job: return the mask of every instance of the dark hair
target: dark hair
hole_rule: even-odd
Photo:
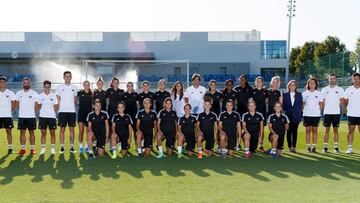
[[[212,98],[208,96],[205,96],[204,99],[204,104],[206,102],[210,102],[212,105],[213,101]]]
[[[356,77],[360,77],[360,73],[356,72],[357,73],[353,73],[352,78]]]
[[[189,106],[190,109],[192,109],[192,106],[188,103],[186,103],[183,107],[184,110],[186,106]]]
[[[103,82],[103,81],[102,77],[99,77],[97,81],[98,82]]]
[[[30,82],[31,82],[31,79],[28,77],[24,77],[22,81],[26,81],[26,80]]]
[[[240,82],[241,78],[244,78],[246,81],[245,86],[248,87],[250,86],[248,81],[248,77],[244,74],[243,74],[239,76],[239,80]]]
[[[184,95],[183,86],[182,82],[178,81],[177,81],[172,88],[171,93],[174,97],[174,100],[178,99],[177,98],[177,94],[176,85],[179,84],[181,85],[180,95],[179,96],[179,100],[183,100],[182,99]]]
[[[225,102],[228,103],[232,103],[230,104],[234,105],[234,101],[231,99],[229,99]]]
[[[198,73],[194,73],[192,76],[191,81],[192,79],[192,81],[196,79],[194,78],[196,78],[200,79],[198,80],[201,81],[201,77]]]
[[[123,105],[125,108],[125,102],[124,101],[120,101],[119,103],[118,101],[117,108],[119,105]]]
[[[249,104],[253,103],[256,107],[256,103],[253,98],[249,98],[248,101],[247,107],[248,105],[249,107]]]
[[[145,83],[146,84],[150,85],[150,82],[146,80],[142,82],[141,85],[142,87]]]
[[[172,105],[172,99],[170,97],[166,97],[168,98],[165,98],[163,104],[165,108],[165,103],[169,101],[170,101]]]
[[[7,81],[7,77],[2,75],[1,77],[0,75],[0,80]]]
[[[117,77],[113,77],[110,84],[110,87],[113,88],[113,83],[114,81],[118,81],[119,83],[119,79]]]
[[[309,82],[313,80],[315,82],[316,86],[315,85],[315,90],[317,90],[319,86],[319,84],[318,80],[314,77],[310,77],[307,82],[305,88],[307,90],[309,90],[310,89],[309,84]]]
[[[102,102],[98,99],[97,98],[94,102],[94,105],[99,104],[101,105],[99,106],[102,106]]]
[[[333,76],[337,78],[337,75],[335,73],[331,73],[327,76],[330,77],[332,77]]]
[[[48,85],[52,86],[51,85],[51,82],[49,80],[45,80],[43,83],[43,86]]]
[[[64,77],[66,74],[70,74],[71,77],[72,73],[69,71],[64,71],[63,74]]]
[[[152,100],[150,98],[146,98],[143,100],[143,104],[146,102],[144,101],[149,101],[150,103],[151,104],[152,104]]]
[[[212,79],[208,82],[209,93],[211,91],[210,86],[211,83],[215,83],[217,85],[218,84],[216,80]]]

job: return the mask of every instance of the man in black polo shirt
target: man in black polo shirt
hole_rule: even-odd
[[[226,158],[226,150],[225,148],[227,143],[227,148],[229,151],[229,156],[233,156],[234,151],[236,148],[236,143],[240,133],[241,133],[241,121],[239,113],[233,111],[234,107],[234,104],[232,100],[228,100],[226,103],[226,111],[222,112],[219,117],[219,123],[220,139],[221,153],[223,158]]]
[[[255,101],[256,107],[256,111],[261,113],[264,116],[268,115],[267,114],[266,108],[266,104],[268,100],[268,91],[264,86],[264,79],[260,76],[258,76],[255,80],[255,87],[251,92],[251,96],[254,101]],[[266,152],[263,146],[264,133],[263,135],[264,130],[263,130],[261,135],[260,133],[259,142],[260,146],[259,150],[262,152]],[[266,123],[264,120],[264,125],[265,127]]]
[[[281,152],[284,142],[285,133],[288,128],[289,120],[287,116],[282,114],[281,112],[282,110],[282,106],[280,102],[276,102],[274,107],[275,111],[275,113],[270,115],[268,118],[269,130],[270,132],[269,137],[269,141],[270,141],[272,145],[272,149],[268,150],[268,153],[274,157],[275,158],[282,153]]]
[[[212,155],[213,151],[214,143],[214,135],[216,131],[217,133],[217,115],[209,110],[212,108],[211,101],[211,99],[206,98],[204,101],[204,112],[200,113],[197,117],[197,123],[198,133],[197,138],[198,154],[198,158],[202,160],[203,153],[202,146],[202,142],[206,141],[205,148],[207,155]]]

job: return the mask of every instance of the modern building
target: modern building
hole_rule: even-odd
[[[56,78],[54,74],[60,75],[63,70],[67,69],[79,71],[76,77],[80,83],[85,78],[101,76],[105,78],[110,78],[114,75],[126,75],[129,69],[135,72],[136,81],[149,80],[156,80],[162,77],[173,82],[177,80],[186,80],[187,73],[200,73],[206,80],[215,79],[222,81],[230,78],[235,79],[241,74],[246,74],[251,76],[263,75],[267,81],[273,75],[287,76],[288,64],[286,53],[286,40],[261,40],[259,31],[253,30],[244,32],[24,32],[0,32],[0,74],[6,75],[14,82],[21,81],[22,77],[27,76],[32,77],[34,81],[40,82],[44,78],[48,77],[61,79],[61,75]],[[83,60],[96,60],[96,63],[90,62],[85,66]],[[127,61],[138,61],[134,63],[126,62],[113,62],[122,60]]]

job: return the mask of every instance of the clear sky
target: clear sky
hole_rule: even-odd
[[[262,39],[287,39],[288,20],[286,16],[288,0],[153,0],[104,0],[100,1],[84,0],[59,0],[53,1],[43,0],[25,1],[1,1],[0,26],[0,31],[227,31],[239,31],[255,29],[260,30]],[[346,44],[348,49],[353,50],[356,40],[360,35],[360,0],[296,0],[296,16],[293,20],[293,25],[291,46],[299,45],[308,40],[322,40],[328,35],[336,35]]]

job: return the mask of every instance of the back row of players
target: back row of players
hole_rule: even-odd
[[[343,89],[336,85],[336,78],[334,74],[329,75],[329,86],[323,88],[321,92],[317,90],[319,85],[316,78],[310,78],[303,93],[297,92],[297,81],[290,81],[288,85],[288,92],[283,95],[280,89],[280,80],[278,76],[272,78],[269,89],[265,89],[262,76],[255,79],[255,87],[250,87],[246,75],[241,75],[239,79],[240,85],[234,88],[234,81],[230,80],[226,81],[225,88],[221,92],[217,90],[217,83],[214,79],[208,83],[208,90],[200,85],[201,79],[200,75],[194,73],[191,86],[184,90],[182,82],[176,82],[170,93],[165,90],[167,83],[163,80],[158,81],[158,91],[154,93],[150,91],[150,84],[146,81],[142,83],[142,93],[135,93],[133,82],[127,82],[126,91],[119,89],[119,79],[113,78],[110,89],[103,90],[104,82],[100,79],[96,82],[97,88],[93,92],[88,81],[83,82],[83,89],[78,91],[77,86],[71,84],[72,77],[71,72],[67,71],[63,73],[64,84],[58,86],[56,92],[52,94],[50,81],[44,81],[44,93],[38,94],[30,88],[30,80],[25,78],[23,82],[23,89],[15,94],[6,88],[6,77],[0,77],[0,127],[5,128],[8,136],[9,153],[12,153],[12,141],[11,130],[13,126],[12,117],[12,112],[15,108],[19,108],[19,116],[18,127],[20,131],[21,148],[18,154],[25,154],[26,129],[30,132],[30,153],[34,154],[36,119],[35,112],[39,111],[39,128],[42,134],[41,140],[42,146],[40,154],[45,154],[46,129],[49,129],[51,137],[51,153],[55,154],[55,130],[58,122],[60,129],[60,153],[64,153],[64,138],[65,128],[69,126],[70,138],[70,152],[75,153],[74,144],[74,129],[77,119],[79,130],[79,152],[88,151],[91,159],[93,156],[92,141],[97,140],[97,148],[100,155],[104,154],[105,143],[111,140],[112,157],[116,158],[116,143],[120,143],[124,156],[127,152],[132,135],[134,135],[139,156],[141,156],[145,147],[145,154],[149,154],[152,147],[153,137],[156,138],[159,152],[158,157],[163,157],[162,142],[166,138],[167,153],[171,154],[177,138],[178,149],[178,156],[181,157],[183,144],[185,143],[188,154],[192,155],[196,142],[198,146],[198,157],[202,159],[202,142],[206,141],[205,147],[207,154],[211,155],[216,140],[218,144],[218,151],[225,157],[233,154],[235,149],[241,147],[240,142],[244,142],[245,154],[247,158],[255,151],[259,142],[259,151],[265,151],[263,146],[264,134],[264,126],[269,123],[270,134],[269,139],[272,144],[269,153],[276,157],[283,148],[284,139],[286,131],[289,150],[296,153],[297,128],[303,113],[307,147],[307,152],[316,152],[317,130],[322,110],[325,105],[324,114],[324,126],[326,127],[324,139],[324,150],[326,154],[330,125],[334,126],[334,152],[339,154],[337,130],[340,122],[340,105],[349,103],[349,143],[347,153],[351,153],[353,135],[356,125],[360,125],[360,115],[359,108],[355,105],[360,99],[360,74],[353,74],[353,85],[344,93]],[[88,136],[87,145],[83,147],[83,138],[85,131]],[[76,110],[79,114],[76,120]],[[267,123],[263,117],[267,117]]]

